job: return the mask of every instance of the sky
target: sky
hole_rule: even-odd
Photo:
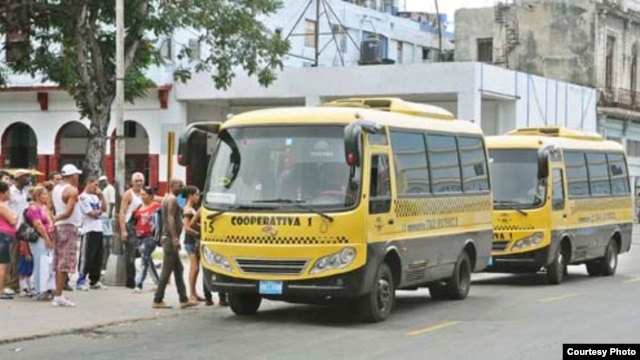
[[[457,9],[462,8],[484,7],[493,6],[496,2],[496,0],[438,0],[439,9],[441,13],[446,13],[449,22],[454,20],[454,14]],[[406,3],[406,11],[416,11],[435,12],[435,5],[434,0],[399,0],[399,5],[400,9],[404,8]]]

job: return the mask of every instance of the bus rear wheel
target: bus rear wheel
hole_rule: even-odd
[[[360,314],[363,320],[367,322],[380,322],[386,320],[390,314],[395,302],[395,286],[392,273],[389,267],[386,263],[382,263],[378,269],[375,277],[371,292],[360,298]]]
[[[244,316],[251,315],[255,315],[257,311],[260,306],[262,298],[258,295],[238,294],[229,294],[229,304],[232,311],[237,315]]]
[[[457,259],[452,277],[446,282],[447,297],[452,300],[462,300],[466,298],[470,290],[471,282],[471,262],[467,253],[464,250]]]
[[[593,260],[586,263],[587,271],[590,276],[613,276],[616,271],[618,263],[618,257],[619,251],[618,246],[615,240],[611,239],[608,244],[605,253],[604,257]]]
[[[604,258],[601,260],[602,276],[613,276],[616,271],[618,263],[618,257],[619,251],[618,246],[616,241],[612,237],[609,241],[608,245],[606,249]]]

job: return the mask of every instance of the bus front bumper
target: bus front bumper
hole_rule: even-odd
[[[505,273],[526,273],[537,272],[543,267],[547,266],[551,260],[549,257],[551,246],[546,246],[546,247],[522,253],[499,255],[492,255],[493,263],[485,269],[486,272]]]
[[[358,297],[365,293],[364,285],[364,281],[366,266],[350,272],[326,277],[302,280],[290,280],[282,281],[282,288],[280,294],[260,294],[260,280],[252,280],[235,278],[215,273],[210,270],[205,268],[203,273],[205,284],[211,291],[223,293],[228,293],[260,295],[266,298],[288,301],[305,301],[304,299],[352,298]]]

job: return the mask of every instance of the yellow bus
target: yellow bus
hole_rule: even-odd
[[[281,108],[255,111],[235,116],[223,123],[198,123],[188,126],[180,137],[178,161],[182,165],[191,163],[193,145],[214,134],[218,138],[203,193],[202,240],[201,250],[206,283],[213,291],[228,292],[231,310],[239,315],[255,314],[263,298],[303,303],[346,303],[356,305],[364,319],[375,322],[386,319],[394,306],[396,290],[429,287],[433,298],[465,299],[469,291],[471,273],[485,268],[489,261],[492,238],[492,205],[487,154],[481,129],[473,123],[454,120],[452,114],[440,108],[391,98],[339,99],[316,107]]]
[[[590,276],[612,276],[617,269],[618,254],[630,251],[633,217],[632,199],[625,153],[621,145],[612,141],[606,141],[599,135],[558,127],[517,129],[502,136],[487,137],[493,185],[494,207],[494,239],[492,251],[492,264],[486,270],[496,272],[537,272],[542,269],[546,271],[549,283],[560,284],[567,273],[567,265],[585,264]]]

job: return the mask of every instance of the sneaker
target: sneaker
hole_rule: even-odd
[[[69,291],[71,292],[75,290],[67,283],[66,285],[65,283],[63,290],[65,291]]]
[[[61,296],[59,297],[54,297],[54,298],[51,304],[55,307],[74,307],[77,305],[76,304],[65,298]]]
[[[98,282],[95,284],[90,286],[91,289],[94,290],[107,290],[108,288],[108,287],[104,285],[100,282]]]
[[[13,295],[10,295],[6,293],[2,293],[1,295],[0,293],[0,300],[12,300],[14,299]]]
[[[33,297],[33,294],[30,289],[25,288],[20,291],[20,296],[23,297]]]
[[[142,290],[142,288],[138,287],[137,286],[134,290],[134,293],[137,294],[141,294]]]
[[[4,294],[7,295],[11,296],[15,295],[15,293],[12,289],[8,288],[5,288],[3,291]]]

